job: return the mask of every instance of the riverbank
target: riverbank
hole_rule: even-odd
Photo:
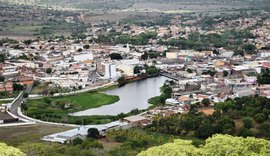
[[[67,96],[59,95],[56,97],[43,97],[42,99],[30,100],[27,103],[27,109],[23,104],[22,109],[24,110],[24,114],[37,119],[50,122],[67,123],[80,125],[95,124],[100,124],[107,123],[121,119],[128,116],[135,115],[154,108],[156,105],[148,105],[148,99],[155,96],[160,95],[160,87],[162,86],[166,79],[165,77],[156,77],[159,75],[151,75],[152,78],[146,79],[144,80],[141,78],[126,85],[118,88],[118,85],[110,85],[102,88],[92,89],[91,93],[93,94],[94,92],[103,95],[98,98],[103,98],[107,96],[112,96],[113,98],[116,94],[119,98],[120,97],[118,102],[111,102],[99,104],[95,104],[90,106],[88,104],[94,100],[88,98],[89,95],[81,98],[82,94],[86,94],[90,92],[84,93],[76,92],[76,94],[72,94]],[[89,110],[92,112],[83,112]],[[80,104],[83,100],[84,104]],[[73,98],[79,98],[76,100]],[[76,115],[73,113],[76,112]],[[77,111],[82,110],[84,111]]]
[[[145,80],[149,78],[157,77],[161,75],[158,74],[143,74],[145,75],[136,76],[124,77],[124,79],[119,81],[118,79],[118,85],[121,86],[125,85],[126,84],[138,81]]]
[[[90,119],[87,117],[75,117],[68,115],[71,113],[87,109],[99,107],[104,105],[108,105],[120,101],[118,96],[109,95],[95,91],[91,91],[89,92],[73,95],[55,97],[49,98],[51,97],[45,97],[41,99],[28,100],[22,107],[24,114],[30,117],[41,120],[45,121],[62,123],[79,124],[91,124],[95,122],[101,118],[93,117]],[[105,120],[100,122],[106,122]]]

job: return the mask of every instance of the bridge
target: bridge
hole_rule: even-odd
[[[159,75],[172,79],[176,81],[179,81],[180,79],[180,77],[179,76],[175,76],[167,72],[163,71],[162,70],[159,74]]]

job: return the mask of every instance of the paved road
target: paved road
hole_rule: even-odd
[[[23,94],[21,94],[17,99],[11,106],[10,111],[12,114],[20,118],[25,119],[22,115],[21,117],[19,113],[18,115],[18,108],[23,101],[24,101]],[[31,89],[32,89],[32,85],[27,85],[27,87],[24,92],[29,93],[30,93]]]

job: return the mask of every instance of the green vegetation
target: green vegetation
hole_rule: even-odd
[[[6,56],[4,54],[0,54],[0,62],[3,63],[5,62]]]
[[[16,40],[5,38],[6,39],[1,39],[0,42],[0,46],[2,46],[4,44],[18,44],[18,41]]]
[[[31,93],[36,94],[52,95],[56,93],[66,93],[72,91],[71,89],[65,88],[53,87],[49,85],[51,83],[41,83],[38,81],[34,81],[33,87],[31,91]]]
[[[159,69],[155,66],[154,65],[150,66],[149,67],[146,63],[144,66],[135,66],[134,69],[134,73],[140,75],[144,76],[145,74],[150,75],[155,75],[160,73],[160,69]],[[146,73],[141,72],[143,71],[144,69]]]
[[[13,90],[16,91],[22,91],[24,88],[24,86],[20,84],[14,83],[13,84]]]
[[[19,93],[20,92],[13,92],[13,93],[5,91],[1,91],[3,92],[0,92],[0,99],[12,98],[16,97]]]
[[[152,104],[156,106],[163,105],[165,104],[165,100],[171,97],[172,93],[172,89],[168,84],[164,84],[161,88],[160,86],[161,95],[159,96],[154,97],[149,99],[148,102],[148,103]]]
[[[23,156],[26,155],[19,150],[19,149],[9,146],[5,145],[7,144],[1,143],[0,144],[0,155],[3,156]]]
[[[88,129],[88,133],[87,137],[90,138],[96,139],[99,138],[99,134],[100,136],[98,129],[94,128],[90,128]]]
[[[123,77],[118,78],[117,83],[118,81],[118,86],[120,87],[126,84],[127,83],[125,77],[121,76]]]
[[[109,155],[113,156],[117,155],[121,155],[130,156],[136,155],[140,152],[150,147],[159,145],[175,139],[179,137],[156,133],[144,131],[140,129],[131,129],[129,130],[112,130],[106,133],[106,135],[107,139],[121,143],[121,145],[120,146],[109,151]],[[199,140],[194,140],[194,142],[199,144],[203,143],[203,141]]]
[[[25,114],[32,117],[46,121],[61,122],[79,124],[84,123],[86,124],[94,122],[92,121],[99,118],[100,117],[92,117],[91,119],[88,117],[79,117],[69,116],[69,113],[71,113],[92,108],[101,107],[99,106],[111,104],[119,100],[119,97],[117,96],[108,95],[103,93],[99,93],[95,91],[92,92],[82,93],[81,94],[66,96],[52,98],[46,97],[40,100],[28,100],[27,103],[22,106],[23,109]]]
[[[120,55],[122,54],[116,53],[112,53],[109,55],[112,60],[122,60],[124,58]]]
[[[55,143],[50,144],[40,143],[24,143],[17,148],[19,148],[25,153],[28,155],[47,156],[51,156],[55,155],[64,156],[68,155],[69,156],[79,156],[77,155],[84,156],[95,156],[94,149],[96,148],[91,148],[90,145],[90,143],[86,141],[84,141],[80,144],[70,145],[63,145]]]
[[[132,36],[131,36],[124,34],[114,32],[110,32],[110,33],[106,35],[104,34],[99,35],[95,42],[99,43],[116,44],[127,44],[127,43],[135,45],[143,45],[148,44],[149,40],[149,39],[153,39],[156,38],[157,34],[156,32],[152,32],[142,33],[138,35]]]
[[[186,156],[190,155],[197,156],[222,156],[226,155],[243,156],[249,156],[253,155],[260,156],[264,156],[269,154],[270,142],[266,140],[253,138],[249,138],[235,137],[227,135],[216,135],[206,140],[206,144],[197,148],[193,144],[192,146],[192,141],[182,140],[176,140],[172,143],[168,143],[164,145],[151,148],[145,151],[140,153],[138,156],[146,156],[167,155],[173,155]]]
[[[244,46],[244,40],[251,38],[255,38],[254,37],[250,32],[246,31],[227,30],[221,34],[215,34],[203,35],[196,32],[189,34],[189,35],[188,39],[181,38],[177,39],[173,39],[166,41],[159,40],[160,45],[161,44],[174,46],[178,47],[182,49],[195,49],[199,50],[204,49],[211,49],[212,47],[217,48],[224,47],[232,49],[238,49],[239,45],[243,45],[243,48],[248,51],[246,52],[253,52],[248,50],[255,50],[252,48],[254,47],[246,47],[247,45]]]
[[[175,135],[186,136],[186,135],[200,138],[205,139],[215,134],[226,134],[244,136],[253,136],[266,138],[270,138],[270,132],[266,131],[266,128],[270,127],[270,123],[268,117],[270,113],[270,100],[265,97],[260,97],[256,96],[254,97],[247,97],[237,98],[233,101],[234,100],[228,100],[224,102],[218,103],[215,106],[215,112],[211,115],[207,115],[197,112],[197,105],[192,105],[189,113],[180,115],[181,114],[176,114],[172,116],[168,117],[163,117],[155,119],[151,125],[146,128],[151,131]]]
[[[270,84],[270,70],[268,69],[266,69],[266,70],[262,72],[262,74],[257,76],[257,82],[260,84]]]

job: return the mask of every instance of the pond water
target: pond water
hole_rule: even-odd
[[[77,116],[81,116],[102,115],[117,115],[121,113],[127,113],[134,109],[138,109],[140,110],[149,108],[148,99],[160,95],[160,88],[163,84],[168,78],[162,76],[158,76],[160,77],[148,78],[149,79],[129,83],[119,88],[112,89],[105,92],[107,94],[114,95],[118,95],[120,99],[119,101],[110,105],[107,105],[96,108],[86,110],[74,113],[71,115]]]

